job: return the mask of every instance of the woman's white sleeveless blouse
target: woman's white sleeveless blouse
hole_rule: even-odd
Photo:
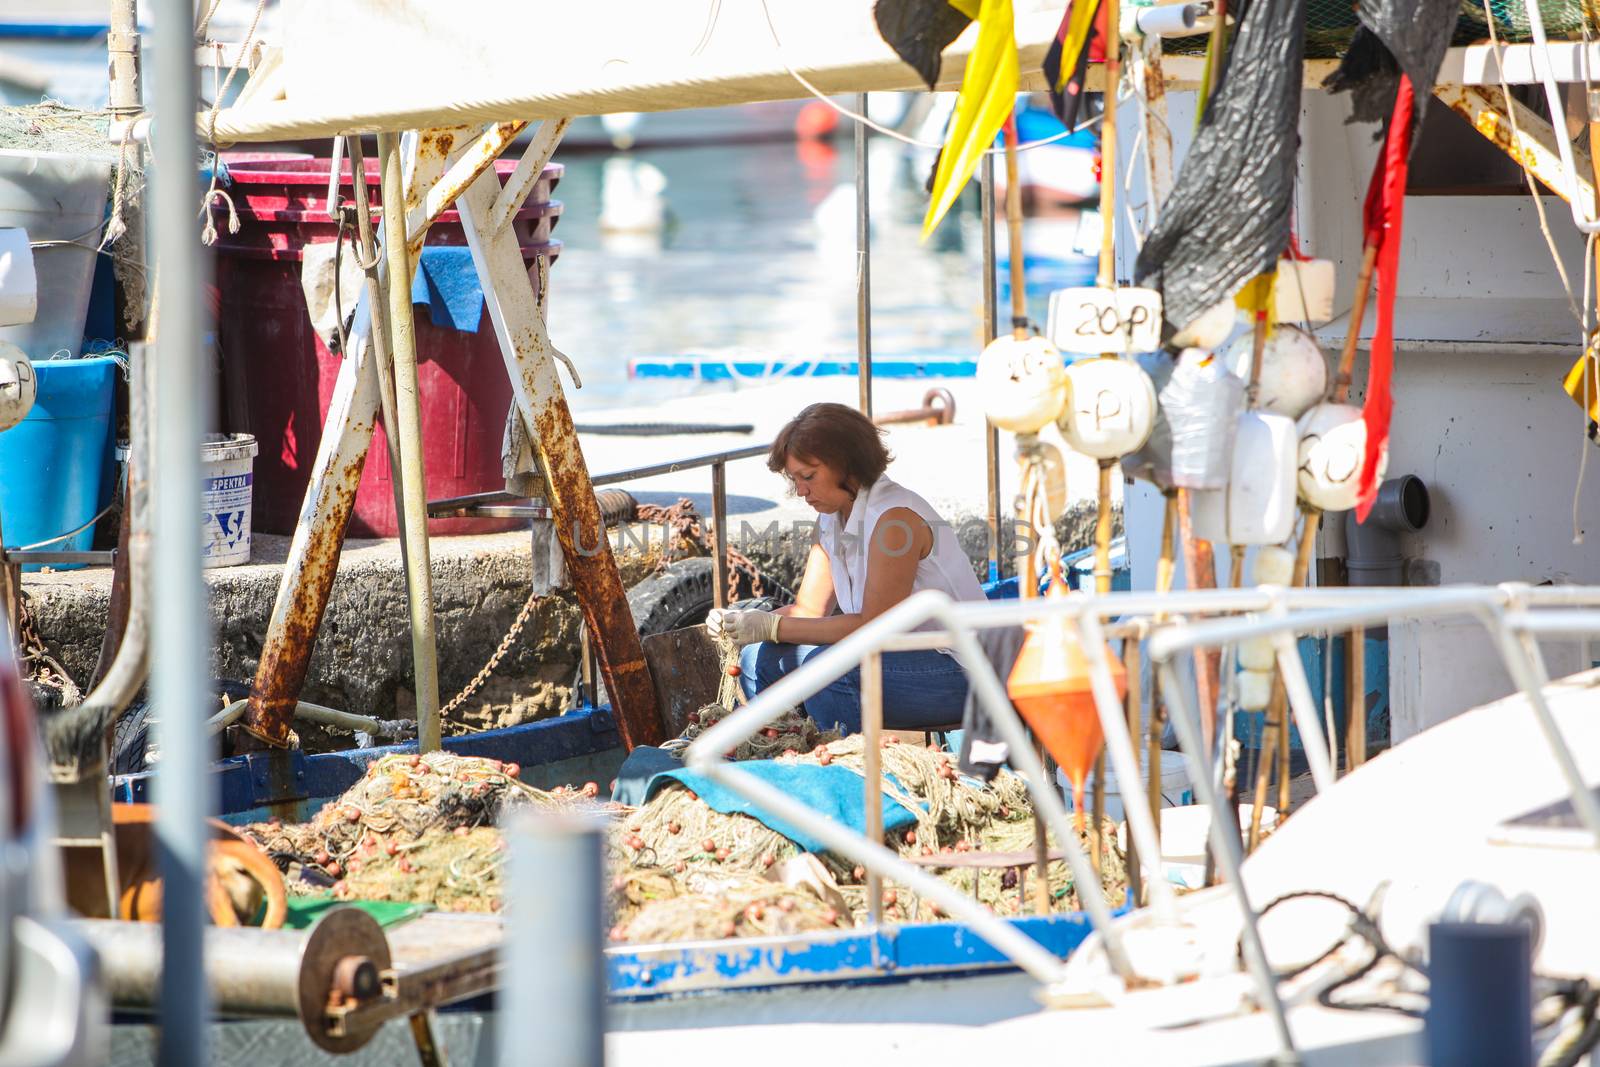
[[[953,527],[942,518],[925,499],[883,475],[875,483],[859,492],[846,522],[841,524],[835,515],[821,515],[818,522],[819,541],[829,558],[835,595],[841,613],[853,614],[861,612],[867,580],[869,541],[883,514],[895,508],[907,508],[926,521],[934,535],[934,545],[927,557],[919,560],[913,584],[913,593],[934,588],[959,601],[980,601],[986,598]],[[886,531],[891,548],[906,543],[911,532]]]

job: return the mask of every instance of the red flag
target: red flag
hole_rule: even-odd
[[[1377,320],[1370,350],[1367,392],[1362,414],[1366,429],[1365,451],[1356,511],[1358,521],[1364,521],[1372,508],[1378,488],[1378,463],[1388,444],[1392,404],[1391,385],[1393,354],[1394,304],[1397,281],[1415,95],[1409,78],[1402,74],[1383,152],[1376,163],[1364,206],[1365,244],[1376,247]],[[1350,329],[1359,329],[1360,323],[1352,323]]]

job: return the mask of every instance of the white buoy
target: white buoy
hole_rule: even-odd
[[[1292,581],[1296,558],[1294,553],[1279,545],[1264,545],[1255,555],[1252,566],[1252,583],[1258,585],[1289,586]]]
[[[1018,339],[1008,334],[997,337],[980,354],[975,373],[980,404],[988,420],[998,428],[1017,433],[1035,433],[1059,417],[1067,398],[1066,372],[1059,351],[1043,336],[1034,336]]]
[[[27,416],[34,404],[37,392],[37,378],[31,363],[19,347],[8,342],[0,341],[0,432],[9,429],[21,422]]]
[[[1271,637],[1259,636],[1246,639],[1240,642],[1238,648],[1238,661],[1242,669],[1252,671],[1270,671],[1275,663],[1276,657],[1274,646]]]
[[[1337,272],[1332,261],[1322,259],[1302,260],[1280,259],[1275,277],[1273,291],[1273,320],[1277,323],[1304,322],[1314,324],[1326,323],[1332,319]]]
[[[1113,460],[1137,450],[1148,440],[1155,422],[1156,394],[1150,376],[1134,362],[1112,356],[1077,360],[1067,368],[1067,403],[1057,420],[1066,443],[1075,451],[1100,460]]]
[[[1236,679],[1238,703],[1240,709],[1246,711],[1262,711],[1268,709],[1271,699],[1273,676],[1270,672],[1251,669],[1239,672]]]
[[[1247,411],[1238,418],[1229,483],[1225,489],[1197,491],[1192,494],[1193,518],[1196,536],[1206,540],[1237,545],[1280,545],[1291,535],[1296,515],[1295,477],[1297,436],[1294,422],[1285,417],[1258,411]]]
[[[1343,512],[1354,507],[1357,500],[1366,442],[1366,428],[1358,408],[1348,404],[1322,403],[1311,409],[1299,420],[1298,473],[1299,496],[1310,505],[1325,512]],[[1381,480],[1387,465],[1387,450],[1379,458],[1377,477]]]
[[[1261,410],[1297,419],[1325,396],[1328,382],[1327,361],[1314,339],[1298,326],[1282,324],[1275,327],[1264,344],[1257,402]],[[1248,382],[1252,372],[1254,341],[1252,334],[1246,333],[1229,346],[1225,359],[1232,372]]]
[[[1235,329],[1238,321],[1238,309],[1231,296],[1214,305],[1177,332],[1172,339],[1173,346],[1181,348],[1191,347],[1210,350],[1214,350],[1222,346]]]

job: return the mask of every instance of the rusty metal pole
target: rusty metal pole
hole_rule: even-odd
[[[625,591],[556,368],[555,351],[536,301],[514,232],[488,228],[502,185],[492,170],[480,176],[456,202],[511,380],[517,406],[530,432],[565,564],[599,658],[599,664],[625,746],[656,744],[665,738],[665,727]]]
[[[730,580],[727,538],[726,463],[719,462],[712,465],[712,506],[714,570],[714,606],[721,609],[728,605],[730,593]]]
[[[997,333],[998,315],[996,269],[994,162],[992,153],[984,153],[980,169],[983,324],[983,339],[985,347],[995,339]],[[1001,576],[1001,522],[1000,459],[998,429],[985,421],[985,464],[987,484],[989,538],[988,553],[989,560],[988,581],[998,581]]]
[[[397,426],[405,508],[406,563],[419,752],[438,751],[441,740],[437,664],[427,524],[425,472],[421,439],[421,408],[411,292],[403,280],[411,276],[405,214],[396,208],[406,201],[398,136],[380,132],[378,142],[384,202],[385,251],[389,262],[388,323],[393,353]]]

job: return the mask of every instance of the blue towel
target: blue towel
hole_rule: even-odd
[[[423,247],[412,289],[413,304],[429,304],[430,318],[434,326],[476,333],[480,326],[484,304],[483,293],[469,248],[462,246],[435,246]]]
[[[759,760],[740,762],[738,767],[831,820],[860,833],[865,833],[865,801],[862,776],[845,766]],[[647,786],[646,799],[671,782],[682,784],[717,812],[748,814],[791,840],[807,853],[827,851],[822,842],[784,820],[769,815],[735,792],[693,770],[681,769],[656,773]],[[891,833],[916,825],[917,814],[887,795],[881,795],[884,830]]]

